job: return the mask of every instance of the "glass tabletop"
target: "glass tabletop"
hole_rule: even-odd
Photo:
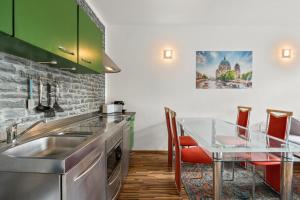
[[[184,135],[189,135],[195,139],[199,145],[204,148],[208,151],[213,153],[236,154],[238,158],[241,154],[248,153],[268,153],[278,154],[287,153],[296,153],[300,152],[300,145],[287,141],[282,140],[268,135],[262,132],[255,131],[241,127],[237,125],[223,120],[211,118],[181,118],[177,120],[178,126],[179,124],[178,130],[180,135],[180,131],[184,131]],[[258,154],[254,154],[250,157],[257,157]]]

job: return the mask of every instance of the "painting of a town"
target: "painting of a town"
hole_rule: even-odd
[[[252,51],[196,51],[196,88],[199,89],[241,89],[252,88]]]

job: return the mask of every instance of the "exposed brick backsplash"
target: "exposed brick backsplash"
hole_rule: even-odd
[[[44,113],[37,113],[34,109],[30,110],[26,109],[28,94],[28,81],[26,77],[22,77],[21,72],[33,74],[51,79],[59,80],[61,82],[60,87],[59,103],[65,112],[57,113],[55,117],[48,119],[52,120],[74,116],[99,110],[99,106],[105,103],[105,74],[75,74],[67,71],[63,71],[46,65],[42,65],[32,61],[4,53],[0,51],[0,140],[5,139],[6,137],[6,128],[14,122],[20,123],[20,130],[24,129],[34,122],[41,119],[45,118]],[[105,48],[105,27],[90,8],[84,0],[75,0],[80,5],[103,32],[103,48]],[[38,80],[33,80],[33,97],[35,101],[35,106],[38,106]],[[46,90],[46,84],[44,83],[43,97],[42,101],[43,105],[47,105]],[[55,99],[52,96],[52,105]],[[51,88],[54,92],[54,87]]]
[[[21,76],[21,72],[23,72],[61,81],[60,88],[60,93],[58,102],[65,111],[61,113],[56,113],[56,117],[49,119],[51,120],[73,116],[98,110],[100,105],[105,102],[105,74],[75,74],[67,71],[63,71],[49,66],[39,64],[29,60],[21,58],[1,52],[0,53],[0,138],[3,139],[6,137],[6,128],[13,122],[21,123],[19,127],[26,127],[36,121],[44,118],[44,113],[38,113],[33,110],[28,110],[26,107],[26,103],[28,96],[28,82],[27,78]],[[35,101],[35,105],[38,105],[38,80],[33,80],[33,97]],[[46,87],[44,86],[42,103],[47,106]],[[54,102],[54,98],[52,98],[52,103]],[[51,88],[54,92],[54,87]]]

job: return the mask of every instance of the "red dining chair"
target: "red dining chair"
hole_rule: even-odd
[[[170,118],[170,109],[166,107],[165,108],[165,112],[166,122],[168,134],[168,166],[171,167],[172,167],[173,153],[173,145],[174,145],[172,141],[171,125]],[[188,136],[179,136],[179,145],[182,146],[197,146],[197,143],[192,137]]]
[[[242,136],[248,137],[246,132],[246,129],[243,129],[246,128],[248,128],[249,125],[250,113],[252,109],[251,107],[239,106],[238,107],[238,112],[236,125],[237,124],[238,126],[245,127],[243,128],[242,128],[238,127],[238,134]]]
[[[265,175],[264,173],[266,183],[274,189],[275,191],[280,192],[280,170],[281,158],[273,154],[263,153],[256,153],[251,156],[257,157],[251,160],[267,160],[266,162],[260,161],[253,161],[249,163],[252,164],[253,179],[252,192],[252,197],[254,200],[255,192],[255,167],[260,166],[265,167]],[[287,140],[289,135],[291,116],[292,118],[293,113],[288,111],[277,110],[267,109],[267,125],[266,134],[283,140]],[[278,146],[277,142],[270,141],[269,146],[271,147],[275,145]]]
[[[251,107],[242,106],[238,106],[237,108],[238,112],[237,111],[236,131],[238,135],[246,139],[248,139],[248,134],[247,130],[249,125],[250,113],[252,109]],[[235,141],[234,142],[233,137],[230,136],[228,137],[225,136],[222,138],[224,143],[232,144],[236,145],[240,144],[240,141]],[[228,179],[224,179],[224,181],[232,181],[234,180],[235,170],[235,162],[232,162],[232,178]],[[244,162],[240,162],[240,165],[244,167],[246,167],[246,163]],[[244,157],[248,155],[244,154],[242,156]],[[222,167],[222,171],[224,168],[225,167]]]
[[[248,136],[246,130],[248,128],[249,124],[250,117],[250,113],[252,109],[251,107],[242,106],[238,106],[237,122],[235,123],[240,127],[237,127],[237,133],[241,136],[245,137],[247,140]],[[241,162],[240,165],[244,167],[246,167],[246,163],[245,162]],[[245,128],[242,128],[243,127]]]
[[[181,188],[181,163],[184,162],[198,164],[210,164],[214,161],[212,159],[207,152],[203,149],[197,146],[188,148],[181,148],[179,141],[180,143],[180,141],[178,137],[177,130],[176,116],[176,112],[173,111],[169,109],[169,112],[171,116],[171,133],[175,148],[175,183],[178,191],[180,194]]]

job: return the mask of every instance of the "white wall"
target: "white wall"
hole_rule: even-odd
[[[294,111],[296,116],[300,116],[300,62],[297,56],[297,48],[300,48],[300,28],[294,27],[235,26],[218,27],[206,26],[199,27],[185,26],[109,26],[107,32],[107,50],[109,54],[122,68],[122,72],[118,74],[108,75],[108,101],[120,99],[125,101],[128,110],[137,112],[136,117],[136,124],[135,149],[160,150],[167,149],[167,135],[164,123],[163,107],[166,105],[177,111],[179,116],[212,116],[235,122],[236,117],[236,107],[240,105],[253,106],[253,111],[251,119],[251,124],[265,119],[265,108],[276,108]],[[195,50],[250,50],[254,51],[253,60],[253,89],[241,90],[228,89],[218,90],[201,90],[195,88]],[[293,48],[295,56],[291,62],[283,64],[278,55],[279,48],[286,46]],[[175,50],[175,59],[171,62],[167,62],[161,58],[162,49],[169,46]]]

